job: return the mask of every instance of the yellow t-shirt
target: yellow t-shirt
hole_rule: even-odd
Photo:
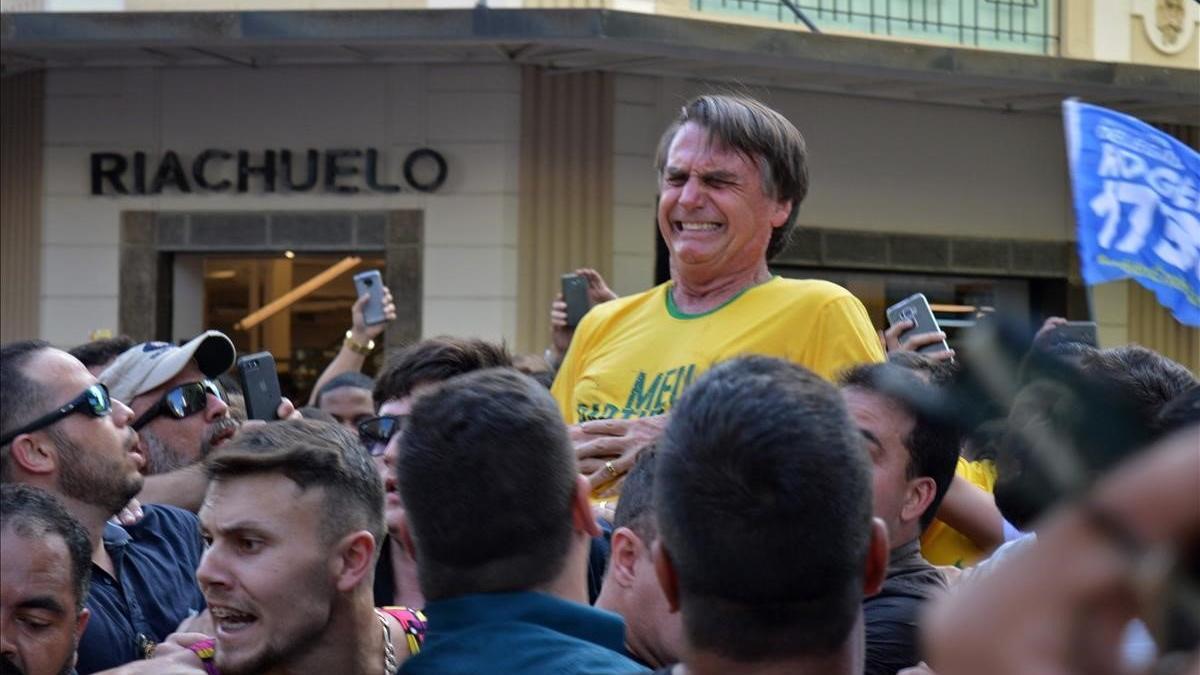
[[[933,565],[953,565],[961,568],[973,565],[986,556],[986,552],[978,547],[966,536],[936,518],[921,536],[921,554]],[[955,474],[990,494],[993,493],[997,474],[996,466],[991,460],[969,461],[960,456],[957,462]]]
[[[662,414],[670,409],[686,386],[715,364],[740,355],[755,354],[779,357],[806,367],[829,380],[845,368],[859,363],[883,361],[884,355],[868,315],[860,301],[840,286],[820,280],[799,280],[777,277],[747,290],[711,312],[687,316],[673,306],[670,281],[642,293],[597,305],[581,320],[551,390],[567,423],[613,418],[628,419]]]

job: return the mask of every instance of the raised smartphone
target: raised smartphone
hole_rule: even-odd
[[[906,337],[926,333],[935,333],[941,331],[927,300],[923,293],[917,293],[887,308],[886,313],[889,325],[894,325],[902,321],[909,320],[914,322],[914,326],[897,337],[902,343]],[[921,347],[918,352],[924,354],[930,354],[950,350],[946,340],[941,341]]]
[[[238,357],[236,364],[239,383],[242,389],[248,419],[265,420],[276,420],[278,409],[282,399],[274,358],[268,351]]]
[[[588,295],[588,281],[583,277],[574,273],[562,275],[562,294],[567,307],[566,325],[575,328],[590,308],[591,304]]]
[[[372,325],[382,323],[386,320],[383,307],[383,285],[381,275],[378,270],[368,270],[355,275],[353,279],[358,297],[368,293],[370,297],[363,309],[364,320],[367,325]]]
[[[1093,347],[1098,347],[1098,331],[1096,322],[1086,321],[1069,321],[1065,324],[1056,326],[1052,331],[1058,339],[1056,342],[1063,341],[1078,342]]]

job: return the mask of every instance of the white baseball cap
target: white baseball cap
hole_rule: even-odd
[[[219,331],[209,330],[180,346],[162,342],[147,342],[131,347],[114,360],[99,376],[99,380],[108,387],[111,397],[128,404],[137,396],[153,389],[170,380],[187,367],[193,358],[206,377],[215,378],[233,366],[236,356],[236,350],[231,340]]]

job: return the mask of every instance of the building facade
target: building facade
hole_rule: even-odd
[[[1200,112],[1200,43],[1197,4],[1164,2],[974,2],[971,16],[932,13],[935,2],[905,2],[925,15],[871,14],[852,1],[837,16],[815,6],[798,17],[767,3],[613,1],[601,7],[539,3],[457,9],[409,2],[343,4],[255,2],[47,2],[3,5],[3,339],[37,336],[68,347],[104,331],[177,341],[212,326],[229,331],[241,349],[271,349],[299,391],[340,343],[353,295],[350,274],[379,267],[397,299],[400,318],[387,334],[390,345],[440,333],[502,339],[520,352],[539,352],[548,343],[548,310],[562,274],[582,265],[598,268],[620,294],[643,290],[662,278],[654,224],[654,155],[660,133],[690,96],[711,90],[750,93],[783,112],[806,135],[811,155],[812,188],[800,214],[801,235],[775,263],[776,272],[836,280],[860,295],[880,328],[885,306],[915,291],[927,292],[951,330],[992,309],[1033,319],[1054,313],[1098,321],[1104,345],[1140,341],[1200,370],[1200,338],[1125,283],[1084,290],[1079,280],[1059,103],[1069,95],[1127,110],[1197,145]],[[270,301],[338,264],[343,273],[252,328],[244,319]]]

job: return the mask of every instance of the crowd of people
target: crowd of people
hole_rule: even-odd
[[[1136,345],[1103,349],[1055,339],[1052,320],[1021,354],[986,349],[924,357],[917,350],[946,336],[909,334],[904,321],[878,334],[860,300],[834,283],[774,277],[767,262],[787,245],[809,185],[804,139],[787,119],[752,99],[709,94],[690,101],[662,136],[657,157],[659,227],[670,257],[671,281],[634,296],[617,297],[594,270],[581,270],[594,304],[577,327],[567,327],[561,298],[551,305],[552,346],[544,359],[514,358],[503,345],[472,338],[436,337],[391,352],[374,379],[361,372],[370,345],[388,326],[363,322],[364,295],[354,305],[347,339],[301,408],[284,398],[273,421],[246,420],[230,337],[211,330],[179,345],[118,337],[64,351],[37,339],[0,345],[0,675],[125,674],[714,673],[919,674],[1197,672],[1200,635],[1200,379],[1172,360]]]

